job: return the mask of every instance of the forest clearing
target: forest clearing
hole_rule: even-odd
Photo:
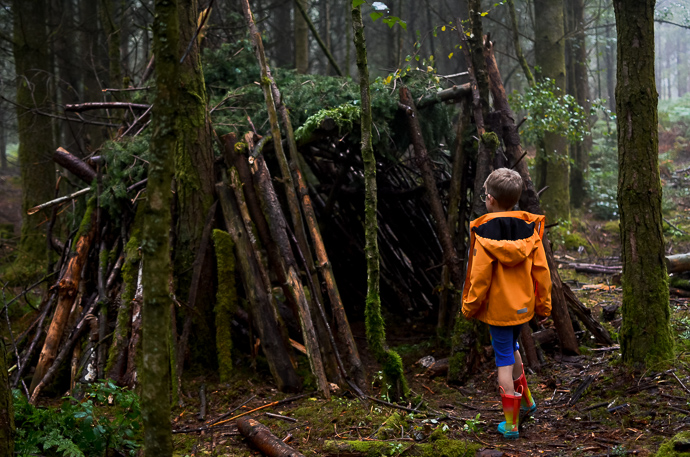
[[[647,0],[571,0],[439,1],[221,0],[0,0],[0,77],[0,457],[183,456],[688,456],[690,449],[690,155],[689,3]],[[518,318],[498,322],[488,311],[510,307]],[[513,199],[493,179],[500,175],[513,179]],[[495,336],[506,327],[513,337],[506,347]],[[512,246],[525,255],[516,266],[510,258]],[[512,303],[495,303],[495,290]]]

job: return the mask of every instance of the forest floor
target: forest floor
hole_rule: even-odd
[[[609,347],[597,346],[589,332],[576,328],[582,354],[563,357],[556,344],[543,345],[543,362],[540,373],[527,373],[528,383],[539,407],[535,415],[524,422],[518,440],[508,442],[495,429],[503,418],[491,348],[487,347],[485,363],[464,386],[447,385],[444,375],[434,377],[419,363],[423,356],[448,357],[435,350],[432,329],[418,325],[415,333],[389,322],[388,343],[401,354],[413,399],[402,406],[420,410],[413,413],[368,400],[359,400],[348,392],[336,392],[328,401],[314,394],[259,410],[252,416],[304,455],[473,456],[575,456],[654,455],[662,443],[678,433],[690,431],[690,299],[686,296],[671,295],[671,323],[676,343],[676,359],[656,370],[634,371],[622,365],[619,343]],[[174,443],[177,455],[219,455],[247,456],[260,454],[243,438],[232,421],[191,433],[184,430],[203,428],[222,417],[227,418],[288,398],[256,375],[240,376],[231,384],[209,384],[207,422],[198,419],[198,395],[191,394],[186,407],[176,410]],[[555,235],[560,245],[556,251],[562,278],[618,342],[622,294],[619,275],[580,274],[567,267],[570,262],[620,266],[618,224],[614,221],[597,221],[585,212],[574,213],[572,228]],[[669,254],[690,252],[690,208],[687,196],[690,180],[687,172],[676,174],[667,168],[662,173],[664,188],[664,230]],[[369,360],[363,326],[353,323],[353,330],[364,361],[373,377],[372,396],[379,392],[377,365]],[[204,379],[190,379],[187,392],[197,392]],[[690,443],[686,442],[677,448],[689,452]],[[680,170],[690,164],[681,163],[672,168]],[[278,414],[287,418],[270,417],[265,413]],[[603,318],[604,306],[612,315]]]
[[[483,365],[464,386],[447,385],[444,375],[433,376],[418,361],[428,355],[440,360],[449,355],[435,348],[433,326],[419,323],[411,334],[409,325],[396,325],[394,316],[388,323],[387,342],[402,355],[412,396],[403,406],[420,411],[412,413],[369,400],[356,399],[350,392],[335,391],[328,401],[314,393],[290,401],[290,395],[277,392],[267,371],[239,367],[231,383],[219,383],[212,374],[188,375],[184,383],[186,407],[175,407],[173,420],[175,456],[250,456],[259,454],[238,431],[234,421],[223,422],[231,417],[279,401],[284,401],[252,413],[252,417],[267,426],[279,438],[307,456],[349,455],[508,456],[561,456],[654,455],[661,443],[680,432],[690,431],[690,298],[671,294],[671,321],[676,341],[676,358],[665,367],[638,373],[620,364],[620,346],[598,347],[588,332],[577,329],[582,355],[562,356],[556,344],[544,345],[542,371],[526,375],[539,409],[534,416],[523,423],[518,441],[507,441],[495,431],[503,419],[496,379],[496,371],[489,345]],[[576,212],[570,229],[555,235],[561,275],[596,318],[602,321],[617,342],[620,320],[620,309],[607,319],[601,318],[604,307],[610,310],[621,306],[620,276],[576,273],[567,263],[620,264],[617,221],[598,221],[585,212]],[[689,161],[661,172],[664,179],[664,229],[669,253],[690,252],[689,173],[673,173],[690,165]],[[4,176],[0,181],[0,210],[1,222],[15,223],[19,196],[15,180]],[[363,325],[353,321],[353,330],[370,377],[372,396],[381,399],[378,366],[368,355]],[[203,383],[207,399],[205,419],[198,419],[201,403],[198,392]],[[308,367],[306,359],[301,359],[302,371]],[[496,451],[477,454],[482,449]],[[270,417],[266,413],[288,417]]]

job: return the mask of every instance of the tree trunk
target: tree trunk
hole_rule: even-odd
[[[180,314],[186,320],[192,316],[195,340],[190,350],[190,359],[203,366],[213,366],[216,361],[215,355],[207,348],[215,346],[213,327],[213,310],[211,306],[215,299],[212,245],[208,243],[203,247],[201,243],[207,213],[213,203],[215,179],[213,165],[212,133],[207,111],[207,95],[201,64],[198,38],[193,43],[180,67],[177,107],[179,118],[177,127],[178,141],[175,151],[175,193],[177,210],[174,261],[174,269],[178,296],[186,297],[195,292],[195,302],[187,305],[196,309],[190,316],[186,309]],[[198,0],[179,0],[177,8],[180,26],[180,35],[178,49],[179,57],[184,54],[196,33],[198,17]],[[190,289],[193,285],[193,265],[197,251],[203,248],[198,287],[194,292]],[[178,379],[182,376],[184,365],[177,364]],[[177,354],[178,361],[183,361],[187,354]]]
[[[281,337],[282,333],[279,324],[276,308],[272,302],[273,298],[264,282],[256,252],[250,244],[247,233],[242,224],[240,212],[228,188],[221,183],[216,185],[220,200],[227,228],[235,245],[235,255],[238,262],[238,267],[250,305],[250,314],[259,334],[261,343],[269,368],[279,390],[287,392],[295,392],[301,390],[301,382],[296,373],[289,354],[289,349]]]
[[[30,393],[40,383],[47,372],[51,367],[55,358],[73,305],[79,288],[82,270],[87,260],[89,250],[93,239],[98,229],[96,222],[95,199],[92,199],[84,216],[77,238],[77,242],[74,256],[70,260],[63,276],[58,284],[59,299],[34,373],[31,384]]]
[[[232,335],[232,318],[237,309],[238,296],[235,281],[236,259],[233,250],[235,245],[230,235],[220,230],[214,230],[213,235],[217,265],[218,287],[215,310],[216,324],[216,346],[220,381],[224,383],[230,381],[233,372],[232,351],[233,346]]]
[[[6,130],[5,121],[5,107],[3,102],[0,102],[0,171],[5,171],[8,169],[7,154]]]
[[[81,67],[85,69],[82,73],[82,82],[83,88],[82,99],[90,102],[103,101],[100,83],[99,79],[103,78],[103,73],[99,64],[103,38],[98,28],[99,12],[99,0],[80,0],[79,10],[80,14],[80,47]],[[99,148],[105,139],[105,132],[102,126],[86,126],[84,137],[85,149],[86,154]]]
[[[101,0],[99,9],[101,26],[105,33],[107,43],[109,67],[108,70],[108,79],[107,88],[122,88],[122,74],[120,65],[121,61],[120,46],[120,28],[116,17],[115,4],[118,0]]]
[[[591,107],[588,68],[588,58],[586,45],[584,7],[584,0],[574,0],[571,4],[574,28],[574,37],[571,41],[572,47],[571,57],[573,61],[572,67],[574,71],[573,78],[576,98],[578,103],[584,110],[588,117],[588,122],[582,126],[586,134],[583,141],[573,144],[571,154],[572,164],[570,178],[570,199],[574,208],[581,208],[586,195],[585,180],[588,170],[589,156],[592,146],[592,138],[589,134],[591,120],[588,115]]]
[[[654,77],[654,0],[613,0],[617,29],[618,52],[616,98],[619,158],[618,203],[620,210],[620,228],[623,268],[623,287],[622,324],[620,335],[623,362],[632,365],[639,365],[670,361],[673,357],[673,342],[671,334],[668,280],[665,263],[661,208],[662,193],[658,160],[658,126],[657,95]]]
[[[0,457],[14,457],[14,441],[15,429],[12,393],[9,384],[6,357],[6,349],[4,341],[0,341]]]
[[[535,85],[535,80],[532,72],[522,51],[522,48],[519,41],[519,27],[514,4],[514,0],[507,0],[509,8],[509,13],[511,21],[512,31],[512,37],[516,55],[525,76],[530,87]]]
[[[170,343],[171,302],[169,286],[170,263],[171,187],[174,170],[174,160],[178,144],[177,124],[181,114],[178,110],[180,96],[179,39],[180,32],[177,0],[155,0],[155,18],[153,23],[154,51],[156,58],[156,94],[152,110],[151,160],[149,166],[147,188],[147,199],[143,231],[143,266],[142,353],[144,362],[140,368],[142,379],[141,405],[144,428],[144,448],[146,457],[160,456],[167,457],[172,455],[171,421],[171,384]]]
[[[454,146],[451,181],[449,192],[448,213],[448,223],[452,244],[457,247],[456,252],[465,255],[466,249],[465,226],[467,222],[467,202],[469,154],[464,149],[465,132],[470,115],[467,101],[460,100],[459,117],[456,128],[456,141]],[[457,312],[454,305],[449,306],[448,300],[453,298],[454,292],[450,286],[450,275],[448,266],[444,265],[442,275],[443,281],[441,295],[439,301],[439,312],[437,322],[437,336],[442,339],[450,335]],[[464,268],[466,259],[462,258],[460,267],[464,278]]]
[[[17,86],[16,99],[17,128],[19,141],[18,153],[22,187],[22,226],[17,261],[21,269],[30,268],[33,275],[47,264],[47,244],[45,234],[37,225],[43,220],[41,215],[27,216],[27,210],[53,198],[55,183],[55,165],[46,157],[53,148],[53,136],[51,118],[36,113],[37,110],[49,111],[51,102],[49,92],[49,76],[52,72],[48,52],[49,48],[46,27],[46,14],[48,7],[46,0],[27,1],[13,0],[12,9],[14,20],[14,39],[13,46]]]
[[[617,106],[615,98],[615,78],[617,70],[616,68],[617,62],[614,53],[614,46],[612,43],[611,27],[606,27],[604,60],[605,60],[608,106],[610,111],[615,113]]]
[[[294,9],[294,27],[295,49],[295,67],[298,74],[306,74],[309,70],[309,46],[308,25],[302,14],[299,13],[299,9]],[[308,12],[308,4],[307,0],[294,0],[300,2],[303,9]]]
[[[543,149],[538,148],[536,162],[537,172],[537,182],[540,187],[548,186],[541,199],[548,222],[553,222],[570,219],[569,166],[568,146],[566,138],[556,133],[547,132],[543,139]],[[564,31],[564,8],[562,0],[535,0],[534,4],[535,18],[535,55],[536,65],[540,67],[541,71],[538,76],[542,79],[549,78],[555,82],[557,96],[562,96],[566,87]]]
[[[378,362],[382,365],[385,379],[383,391],[387,390],[386,386],[391,386],[393,397],[407,397],[408,389],[403,370],[402,361],[399,355],[387,347],[385,340],[385,327],[381,310],[380,287],[380,257],[377,239],[378,230],[377,211],[376,159],[373,151],[371,135],[372,125],[371,104],[366,46],[360,5],[351,9],[351,13],[359,80],[361,103],[361,152],[364,165],[365,195],[365,216],[364,220],[365,236],[365,253],[367,268],[367,294],[365,308],[365,321],[367,341],[370,349]]]

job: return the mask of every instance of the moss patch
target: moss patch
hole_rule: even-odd
[[[431,443],[414,443],[394,441],[325,441],[323,449],[324,452],[333,454],[340,453],[358,453],[364,456],[371,457],[385,455],[431,457],[465,457],[474,456],[478,450],[482,448],[482,445],[471,443],[461,440],[442,439]]]
[[[678,434],[668,441],[663,444],[655,455],[657,457],[690,457],[690,434],[689,430]]]

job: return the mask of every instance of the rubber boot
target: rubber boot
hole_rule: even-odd
[[[522,375],[518,379],[513,381],[515,392],[520,392],[522,396],[520,411],[523,413],[532,414],[537,410],[536,402],[534,400],[528,387],[524,371],[524,364],[522,367]]]
[[[522,396],[521,394],[516,392],[515,395],[508,395],[504,393],[503,389],[502,389],[501,397],[503,410],[506,421],[502,422],[498,425],[498,432],[508,439],[517,439],[519,435],[518,427],[519,423],[519,418],[520,404]]]

